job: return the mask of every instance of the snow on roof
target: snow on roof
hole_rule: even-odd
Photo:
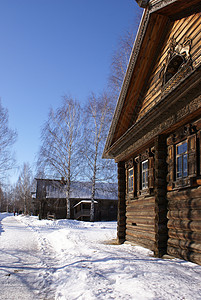
[[[103,183],[97,182],[96,184],[95,199],[102,199],[117,200],[118,198],[118,187],[117,183]],[[91,198],[91,194],[92,184],[89,182],[80,182],[76,181],[78,182],[72,182],[71,184],[70,197],[72,199],[78,199],[76,198],[89,200]],[[66,190],[65,192],[66,185],[62,185],[59,180],[37,179],[38,180],[42,180],[46,181],[46,197],[49,198],[66,198]]]
[[[81,200],[80,202],[75,205],[74,204],[74,208],[82,203],[84,203],[87,204],[85,203],[90,204],[91,202],[91,200]],[[93,202],[96,204],[99,202],[95,201]]]

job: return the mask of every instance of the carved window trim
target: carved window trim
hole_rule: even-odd
[[[189,187],[196,184],[196,178],[198,175],[197,168],[198,164],[197,153],[197,139],[196,128],[189,124],[181,128],[176,132],[167,138],[167,146],[168,144],[167,153],[167,162],[168,166],[167,183],[167,189],[170,190]],[[187,174],[183,174],[183,176],[178,176],[178,170],[177,159],[179,156],[177,150],[179,146],[186,143],[187,149],[185,154],[185,158],[187,163]]]
[[[160,73],[160,77],[162,82],[161,89],[162,87],[162,95],[168,93],[184,79],[189,74],[192,72],[193,68],[192,69],[191,48],[192,40],[188,37],[186,36],[183,40],[183,42],[178,44],[174,38],[171,39],[169,46],[169,51],[168,51],[165,63],[164,63]]]
[[[133,159],[131,159],[125,163],[126,175],[126,193],[128,194],[132,194],[134,193],[135,185],[134,187],[135,183],[135,179],[134,172],[135,172],[134,167],[134,163]],[[132,173],[132,181],[131,178],[131,171]],[[132,182],[132,187],[131,184],[131,180]]]
[[[168,83],[168,81],[172,78],[178,73],[181,68],[182,65],[186,62],[183,56],[179,54],[175,54],[170,60],[168,64],[165,69],[163,81],[164,85]]]
[[[137,156],[125,163],[126,171],[126,191],[128,195],[131,195],[128,197],[137,197],[141,195],[149,195],[153,193],[154,183],[154,156],[153,147],[152,149],[148,149]],[[142,180],[143,176],[143,170],[142,166],[147,162],[146,178],[146,182],[144,186]],[[131,181],[130,175],[132,174],[131,170],[133,170],[133,181]],[[131,182],[133,182],[133,189],[129,188]],[[130,174],[128,173],[131,172]]]

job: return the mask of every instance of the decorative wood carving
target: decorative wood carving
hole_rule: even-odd
[[[154,4],[154,5],[150,3],[150,9],[151,7],[150,11],[151,13],[157,10],[161,9],[166,6],[176,1],[174,0],[163,0],[161,1],[159,0],[158,3]]]
[[[127,155],[125,154],[133,152],[148,141],[154,138],[158,134],[169,128],[182,119],[184,119],[191,113],[201,108],[201,96],[195,98],[195,96],[200,90],[200,86],[197,86],[188,93],[183,97],[178,98],[175,96],[177,100],[177,109],[175,112],[175,106],[170,107],[168,111],[165,112],[165,109],[158,109],[158,115],[157,120],[152,121],[149,125],[149,131],[146,127],[142,128],[141,122],[132,127],[133,130],[129,130],[128,136],[123,139],[119,141],[118,145],[114,151],[113,149],[113,154],[116,158],[121,159]],[[117,157],[117,153],[121,150],[119,157]],[[129,134],[131,135],[132,139],[129,139]],[[161,102],[161,104],[165,102]]]
[[[166,61],[162,68],[160,73],[160,77],[162,82],[162,96],[167,93],[171,91],[171,89],[183,79],[190,73],[191,73],[193,69],[192,66],[191,54],[190,53],[192,41],[186,36],[183,41],[182,43],[177,43],[175,39],[173,37],[171,40],[169,46],[169,52],[168,50]]]
[[[125,168],[128,169],[132,168],[134,164],[134,163],[133,159],[131,159],[125,163]]]

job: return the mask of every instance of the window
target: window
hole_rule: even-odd
[[[193,185],[197,185],[197,181],[196,176],[197,178],[199,170],[198,166],[199,160],[198,153],[199,155],[198,149],[198,137],[196,131],[196,127],[191,124],[188,124],[182,128],[179,128],[177,131],[167,138],[168,152],[167,162],[168,164],[167,185],[167,189],[171,191],[171,190],[175,188],[179,188],[188,187]]]
[[[130,199],[135,198],[141,195],[145,195],[145,196],[153,194],[154,190],[154,147],[152,147],[143,152],[126,162],[125,161],[126,175],[126,191],[129,195],[128,196]]]
[[[142,174],[142,190],[145,189],[149,188],[148,187],[148,160],[146,160],[142,162],[142,167],[141,172],[142,172],[141,176]]]
[[[134,172],[133,168],[129,168],[131,169],[128,169],[128,192],[133,192],[134,188],[133,190],[134,182]]]
[[[166,83],[178,72],[179,68],[185,61],[183,56],[181,55],[175,55],[170,61],[167,67],[164,78],[164,82]]]
[[[176,146],[176,178],[183,178],[187,177],[188,173],[188,166],[187,149],[187,141],[185,141],[177,145]]]

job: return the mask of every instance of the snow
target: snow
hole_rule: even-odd
[[[117,183],[109,183],[97,182],[96,184],[95,197],[96,199],[117,200],[118,198],[118,187]],[[49,198],[66,198],[66,186],[61,184],[61,180],[41,179],[37,179],[35,180],[40,181],[46,183],[46,197]],[[70,198],[74,198],[77,199],[82,198],[87,199],[91,199],[91,182],[74,182],[71,182]]]
[[[10,299],[65,299],[72,300],[76,299],[83,300],[102,299],[147,300],[152,299],[156,300],[183,299],[201,299],[201,266],[185,261],[177,259],[172,260],[155,258],[150,250],[137,246],[132,246],[128,244],[118,245],[114,243],[116,236],[116,222],[81,222],[73,220],[58,220],[54,221],[44,220],[38,220],[37,217],[17,216],[6,214],[0,214],[0,289],[0,300]]]

